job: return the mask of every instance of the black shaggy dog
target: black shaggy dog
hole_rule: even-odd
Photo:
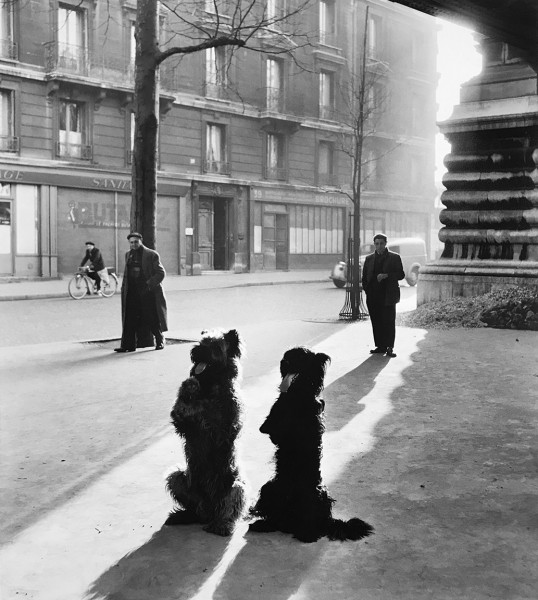
[[[314,353],[303,346],[287,350],[280,363],[281,376],[280,393],[267,418],[260,428],[261,432],[269,435],[272,442],[276,446],[274,478],[262,486],[257,503],[250,510],[250,516],[260,517],[250,525],[249,530],[256,532],[280,531],[290,533],[302,542],[314,542],[324,536],[334,540],[358,540],[370,534],[373,530],[372,526],[357,518],[345,521],[332,518],[333,500],[322,483],[320,464],[322,453],[322,435],[324,431],[324,401],[318,398],[323,388],[325,370],[331,358],[325,354]]]
[[[178,470],[167,477],[167,488],[175,502],[181,506],[171,512],[165,524],[172,525],[199,523],[205,524],[205,531],[224,536],[231,534],[237,521],[242,515],[245,505],[245,486],[240,476],[236,461],[235,442],[241,428],[241,410],[236,388],[242,347],[239,335],[235,329],[225,333],[218,331],[204,332],[200,343],[191,350],[192,367],[189,377],[181,384],[176,401],[171,413],[172,422],[179,436],[183,438],[187,467],[186,471]]]

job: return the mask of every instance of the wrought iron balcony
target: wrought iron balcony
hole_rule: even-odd
[[[56,156],[60,158],[67,158],[81,160],[92,160],[93,152],[93,148],[91,145],[77,144],[62,142],[56,142]]]
[[[13,42],[12,40],[0,39],[0,58],[10,59],[14,60],[18,60],[18,48],[17,43]]]
[[[19,138],[12,136],[0,136],[0,152],[19,152]]]
[[[204,172],[209,173],[215,173],[227,175],[231,174],[231,167],[230,163],[224,161],[204,160],[203,164],[203,168]]]
[[[319,108],[319,118],[323,119],[332,120],[337,120],[337,116],[335,108],[333,106],[325,105],[320,105]]]
[[[336,186],[337,184],[337,179],[336,174],[332,173],[319,173],[318,176],[318,185],[323,186]]]
[[[227,88],[224,83],[220,84],[205,83],[204,88],[204,92],[205,96],[209,98],[222,99],[229,99],[229,93]]]
[[[320,44],[336,48],[340,47],[339,39],[336,33],[334,32],[320,31],[318,39],[319,44]]]
[[[265,166],[263,170],[263,175],[265,179],[277,180],[282,181],[286,181],[288,178],[288,169],[283,167],[279,167]]]
[[[46,73],[60,73],[87,77],[102,82],[109,82],[113,84],[132,87],[134,80],[134,69],[132,63],[126,59],[106,55],[102,52],[89,52],[85,46],[64,44],[56,42],[47,42],[45,46],[46,58]]]

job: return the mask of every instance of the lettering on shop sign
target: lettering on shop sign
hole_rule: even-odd
[[[349,202],[347,197],[339,195],[334,195],[319,193],[298,192],[293,190],[267,189],[253,188],[253,198],[258,201],[270,201],[282,203],[320,204],[322,205],[347,206]]]
[[[1,170],[0,168],[0,180],[19,181],[23,179],[23,174],[21,171],[7,170]]]
[[[99,178],[95,178],[91,181],[95,187],[105,189],[128,190],[130,191],[132,188],[131,184],[131,180],[123,179]]]
[[[115,208],[113,202],[91,201],[69,201],[67,209],[67,221],[71,223],[74,228],[119,228],[130,229],[130,208],[128,204],[117,204],[117,221],[115,218]],[[170,207],[158,207],[157,214],[157,219],[158,223],[168,223],[172,220]],[[171,227],[165,227],[158,225],[159,231],[169,231]]]

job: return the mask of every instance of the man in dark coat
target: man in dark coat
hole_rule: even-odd
[[[396,357],[394,352],[396,309],[396,305],[400,300],[400,291],[398,281],[404,279],[405,275],[400,255],[390,251],[386,247],[388,236],[378,233],[374,237],[375,252],[365,258],[362,274],[362,286],[366,294],[366,301],[371,321],[376,348],[370,351],[371,355],[381,353],[389,357]]]
[[[86,252],[79,267],[83,267],[89,260],[89,266],[94,270],[90,270],[86,275],[95,281],[96,290],[98,294],[100,294],[101,278],[98,272],[104,270],[105,268],[104,262],[100,251],[92,241],[85,242],[86,248]]]
[[[127,236],[130,244],[130,251],[126,253],[125,268],[121,291],[122,305],[122,332],[121,347],[115,348],[115,352],[131,352],[141,347],[147,347],[153,345],[153,336],[155,339],[155,350],[163,350],[165,343],[163,332],[167,331],[167,309],[165,296],[161,284],[165,276],[165,271],[157,252],[145,247],[142,243],[142,235],[134,231]]]

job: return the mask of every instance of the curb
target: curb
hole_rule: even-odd
[[[278,281],[256,282],[249,282],[226,285],[217,285],[210,287],[165,290],[165,294],[178,291],[182,292],[203,291],[208,290],[238,288],[241,287],[257,287],[261,286],[298,284],[319,283],[325,282],[330,279],[322,278],[324,279],[315,279],[291,281]],[[5,301],[34,300],[61,298],[69,298],[69,292],[53,292],[45,294],[27,294],[7,296],[0,296],[0,302]],[[118,291],[116,295],[121,294]]]

